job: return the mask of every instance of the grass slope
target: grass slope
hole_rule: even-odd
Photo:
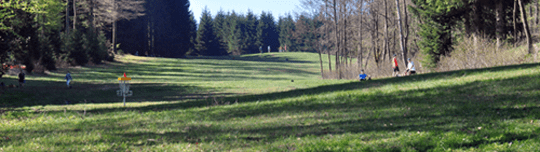
[[[66,89],[62,80],[64,70],[44,76],[29,77],[26,88],[5,90],[1,96],[0,151],[201,151],[403,151],[537,151],[540,147],[540,104],[538,100],[540,92],[540,64],[521,65],[418,75],[409,77],[380,79],[362,83],[348,80],[319,80],[318,55],[306,53],[284,53],[276,54],[252,55],[232,58],[194,59],[173,59],[126,57],[117,62],[101,66],[70,69],[77,82],[74,89]],[[133,89],[136,96],[128,98],[128,107],[121,107],[120,98],[115,96],[116,84],[115,78],[125,72],[134,79]],[[6,81],[15,82],[15,76]],[[71,103],[65,106],[65,100]]]

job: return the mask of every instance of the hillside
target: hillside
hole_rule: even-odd
[[[540,147],[540,104],[538,98],[540,91],[540,64],[531,64],[417,75],[408,77],[376,79],[365,83],[347,80],[320,80],[318,55],[309,53],[276,53],[226,58],[163,59],[126,56],[115,62],[93,67],[69,68],[76,82],[73,89],[66,88],[63,79],[66,69],[43,76],[29,76],[25,88],[5,89],[0,99],[0,151],[200,151],[412,151],[535,151]],[[127,107],[122,107],[121,99],[115,95],[118,86],[116,78],[124,73],[133,78],[134,96],[129,98]],[[14,83],[16,77],[10,76],[3,82]]]

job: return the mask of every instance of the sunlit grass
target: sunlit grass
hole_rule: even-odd
[[[536,64],[419,75],[408,77],[379,79],[367,82],[358,82],[350,80],[321,80],[318,71],[318,55],[306,53],[283,53],[272,56],[268,54],[226,58],[202,59],[168,59],[127,56],[116,62],[94,67],[71,68],[76,81],[74,89],[66,89],[62,80],[65,69],[45,76],[30,76],[26,88],[6,90],[0,99],[2,106],[0,118],[0,151],[215,151],[532,151],[537,151],[540,146],[540,104],[538,98],[540,91],[540,66]],[[133,89],[135,94],[124,108],[114,93],[118,86],[116,80],[124,71],[134,79]],[[10,81],[15,82],[15,77],[9,76]],[[67,105],[64,100],[70,101]]]

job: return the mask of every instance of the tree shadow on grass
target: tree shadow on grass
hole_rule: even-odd
[[[200,107],[211,106],[214,101],[213,97],[217,96],[220,102],[227,102],[231,104],[236,103],[250,103],[271,100],[277,100],[302,96],[309,95],[314,95],[338,91],[357,90],[367,89],[391,84],[395,84],[442,79],[448,79],[465,76],[471,73],[477,73],[489,71],[502,71],[522,68],[530,68],[539,66],[540,64],[528,64],[524,65],[520,65],[473,70],[466,70],[438,73],[421,74],[407,77],[391,78],[378,79],[366,82],[353,82],[341,84],[336,84],[303,89],[299,89],[282,92],[278,92],[254,95],[246,95],[225,97],[218,95],[210,96],[205,100],[198,100],[186,102],[179,102],[156,105],[152,105],[143,107],[133,108],[133,110],[144,111],[166,110],[195,108]],[[458,86],[433,88],[408,92],[403,92],[396,94],[388,95],[382,94],[374,96],[369,96],[370,100],[388,99],[403,100],[400,96],[404,96],[421,92],[427,94],[437,94],[444,91],[449,96],[453,96],[456,94],[460,94],[474,92],[478,89],[484,89],[489,88],[490,83],[499,83],[495,81],[502,81],[499,85],[520,84],[534,84],[529,80],[534,80],[535,75],[499,80],[491,80],[484,82],[476,82],[462,86]],[[439,100],[434,96],[429,96],[425,95],[422,99],[416,102],[426,102],[432,100],[434,101]],[[108,111],[117,111],[125,108],[119,107],[120,108],[102,109],[94,109],[104,114]],[[470,100],[476,98],[483,98],[480,96],[476,97],[472,96],[463,100]],[[505,99],[511,99],[517,96],[515,94],[511,96],[505,96]],[[244,115],[250,115],[262,112],[261,111],[257,111],[253,113],[247,113]],[[322,105],[321,107],[325,107],[339,104],[330,104],[328,105]],[[148,90],[147,92],[151,94],[156,90]],[[529,87],[529,90],[535,90],[535,87]],[[448,93],[448,90],[457,91],[452,93]],[[283,109],[290,109],[292,108],[284,106]],[[344,98],[351,98],[349,97],[341,97]],[[440,98],[447,98],[446,96]],[[385,103],[381,105],[388,104],[389,103]]]
[[[18,107],[42,105],[60,105],[86,103],[118,103],[122,101],[121,97],[117,96],[117,90],[119,90],[119,83],[113,84],[99,84],[81,83],[73,84],[71,89],[67,87],[64,82],[56,82],[33,80],[27,80],[26,86],[22,88],[7,88],[2,91],[0,102],[0,108],[5,107],[17,108]],[[127,100],[131,102],[177,101],[184,99],[201,99],[213,95],[212,92],[220,88],[207,88],[198,86],[181,84],[159,83],[139,83],[135,84],[131,84],[130,89],[134,93],[132,97],[128,97]],[[226,95],[224,94],[215,94],[218,95]]]
[[[288,118],[278,125],[266,125],[262,127],[253,127],[251,123],[232,128],[223,126],[203,125],[187,125],[187,130],[180,132],[168,132],[161,134],[150,132],[144,132],[119,134],[124,137],[149,138],[165,138],[167,142],[187,142],[191,143],[215,141],[224,144],[232,144],[241,140],[250,144],[265,144],[291,137],[320,137],[334,135],[372,133],[381,133],[389,139],[391,133],[399,131],[418,132],[427,132],[432,134],[427,141],[418,142],[408,141],[411,146],[424,145],[420,150],[432,150],[440,144],[434,141],[440,141],[439,137],[445,137],[450,132],[454,135],[471,137],[471,140],[457,142],[448,140],[443,143],[446,148],[477,148],[482,145],[536,139],[540,134],[540,128],[531,131],[507,130],[514,127],[505,120],[529,118],[533,120],[540,118],[540,107],[531,105],[536,105],[537,95],[518,90],[505,92],[505,94],[490,94],[492,90],[482,89],[494,85],[503,85],[528,81],[535,76],[524,76],[515,78],[503,79],[493,82],[473,82],[461,85],[437,87],[433,88],[407,91],[399,91],[395,94],[353,95],[346,95],[338,96],[338,103],[332,103],[332,99],[304,100],[287,103],[266,104],[261,106],[234,106],[226,109],[207,109],[200,112],[206,115],[206,121],[233,121],[237,119],[254,117],[262,120],[266,117],[285,117],[281,114],[287,114],[294,115],[312,112],[316,114],[308,117]],[[522,90],[540,87],[540,82],[537,80],[525,86]],[[221,137],[229,134],[233,134],[239,137],[232,139]],[[385,112],[387,110],[396,108],[400,109],[413,108],[409,110],[404,110]],[[517,106],[529,105],[529,107],[517,108]],[[428,92],[422,95],[417,92]],[[511,103],[506,99],[514,99]],[[458,92],[468,92],[462,95]],[[402,97],[406,94],[411,94],[410,96]],[[366,138],[365,140],[379,140]]]
[[[233,56],[213,57],[190,57],[185,59],[211,59],[218,60],[245,61],[264,62],[269,62],[288,63],[314,63],[316,62],[308,61],[304,61],[292,58],[280,57],[276,56],[273,54],[265,54],[267,53],[255,56]]]
[[[445,86],[439,86],[431,88],[400,91],[395,91],[391,94],[382,92],[377,94],[345,94],[330,98],[324,97],[300,99],[296,101],[277,103],[268,103],[260,106],[244,105],[225,107],[217,109],[209,108],[197,112],[206,117],[205,121],[216,122],[252,117],[258,120],[264,120],[264,116],[278,119],[286,114],[295,115],[309,114],[304,117],[288,118],[257,127],[252,121],[232,127],[226,124],[213,125],[200,123],[196,125],[185,123],[180,120],[151,120],[130,122],[128,126],[118,125],[122,120],[115,118],[105,122],[109,130],[119,130],[137,127],[145,128],[148,123],[161,123],[152,125],[158,126],[162,129],[174,127],[173,131],[159,132],[142,129],[132,132],[120,132],[107,134],[110,138],[109,142],[124,142],[133,146],[143,146],[170,143],[180,143],[215,142],[219,144],[243,146],[267,144],[293,137],[326,137],[338,135],[364,134],[373,133],[380,134],[381,137],[358,137],[366,141],[393,137],[392,133],[400,131],[417,132],[427,132],[433,134],[423,140],[408,140],[410,146],[416,146],[421,151],[427,151],[439,146],[437,142],[449,132],[459,136],[468,136],[474,140],[459,142],[448,141],[445,145],[450,148],[472,148],[493,143],[501,143],[515,141],[537,139],[540,133],[540,128],[528,131],[510,130],[516,127],[505,120],[529,118],[534,120],[540,118],[540,108],[537,103],[537,88],[540,88],[540,80],[536,79],[537,75],[524,75],[519,77],[491,80],[475,81],[459,85]],[[409,81],[422,81],[420,77],[424,79],[437,79],[461,76],[460,71],[443,74],[435,74],[430,77],[420,75],[396,79],[378,80],[365,83],[350,83],[306,89],[302,92],[290,91],[283,93],[274,93],[259,95],[242,96],[228,99],[238,98],[240,103],[255,102],[260,99],[267,100],[276,100],[310,94],[317,94],[340,90],[357,90],[394,83],[401,83]],[[156,105],[128,109],[120,108],[95,109],[89,112],[102,114],[119,110],[127,110],[143,112],[148,111],[180,109],[209,106],[206,99],[190,102]],[[85,127],[95,128],[99,123],[84,123]],[[39,137],[48,133],[36,133],[22,135]],[[78,132],[85,131],[83,126],[81,130],[65,130],[69,132]],[[250,145],[237,145],[239,141]],[[239,138],[226,138],[230,135],[234,135]],[[123,147],[114,147],[119,150]],[[474,70],[467,72],[479,72]],[[424,144],[423,148],[418,146]]]

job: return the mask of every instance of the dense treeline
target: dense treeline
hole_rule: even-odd
[[[99,63],[105,60],[112,60],[117,53],[127,53],[140,55],[164,57],[205,56],[239,55],[253,53],[292,51],[315,52],[334,55],[334,59],[328,58],[328,70],[323,69],[321,64],[321,71],[335,72],[340,79],[343,68],[353,64],[365,68],[370,63],[375,63],[376,68],[389,61],[393,54],[397,54],[403,63],[408,57],[422,55],[422,65],[431,68],[436,66],[441,56],[445,56],[452,52],[455,41],[467,37],[473,37],[475,42],[482,38],[494,39],[500,45],[527,40],[530,54],[536,54],[532,46],[531,28],[539,25],[539,9],[538,0],[517,0],[513,1],[497,0],[330,0],[301,0],[304,11],[275,18],[270,12],[262,12],[256,16],[251,10],[244,14],[220,11],[213,15],[208,10],[204,10],[198,26],[189,8],[190,4],[188,0],[27,0],[0,1],[0,63],[23,64],[30,70],[54,69],[58,63],[69,63],[73,65],[84,65],[88,63]],[[354,58],[358,59],[353,63]]]
[[[213,18],[208,10],[204,10],[201,19],[195,44],[199,47],[188,55],[237,55],[253,53],[259,53],[271,51],[277,51],[280,45],[278,40],[279,36],[278,29],[274,19],[271,13],[262,12],[259,18],[250,11],[245,15],[236,13],[234,11],[226,13],[220,10],[214,18]]]
[[[84,65],[91,63],[99,64],[104,60],[112,60],[115,54],[125,52],[136,54],[141,54],[170,57],[181,57],[194,48],[192,41],[195,37],[196,25],[192,14],[189,10],[189,0],[170,1],[166,0],[150,0],[146,1],[140,0],[11,0],[9,1],[0,1],[0,63],[5,64],[24,64],[28,72],[42,72],[46,69],[54,70],[58,64]],[[117,50],[118,46],[126,51]]]
[[[321,35],[317,30],[318,27],[322,26],[322,22],[318,21],[317,16],[303,15],[298,15],[296,21],[290,14],[285,17],[280,17],[277,21],[270,12],[263,12],[257,17],[253,12],[248,10],[246,15],[236,13],[235,11],[227,12],[219,11],[213,19],[209,10],[204,10],[201,19],[197,32],[197,36],[194,42],[197,48],[188,54],[191,55],[213,56],[220,55],[237,55],[255,53],[272,52],[293,51],[316,52],[315,45],[316,41]]]

